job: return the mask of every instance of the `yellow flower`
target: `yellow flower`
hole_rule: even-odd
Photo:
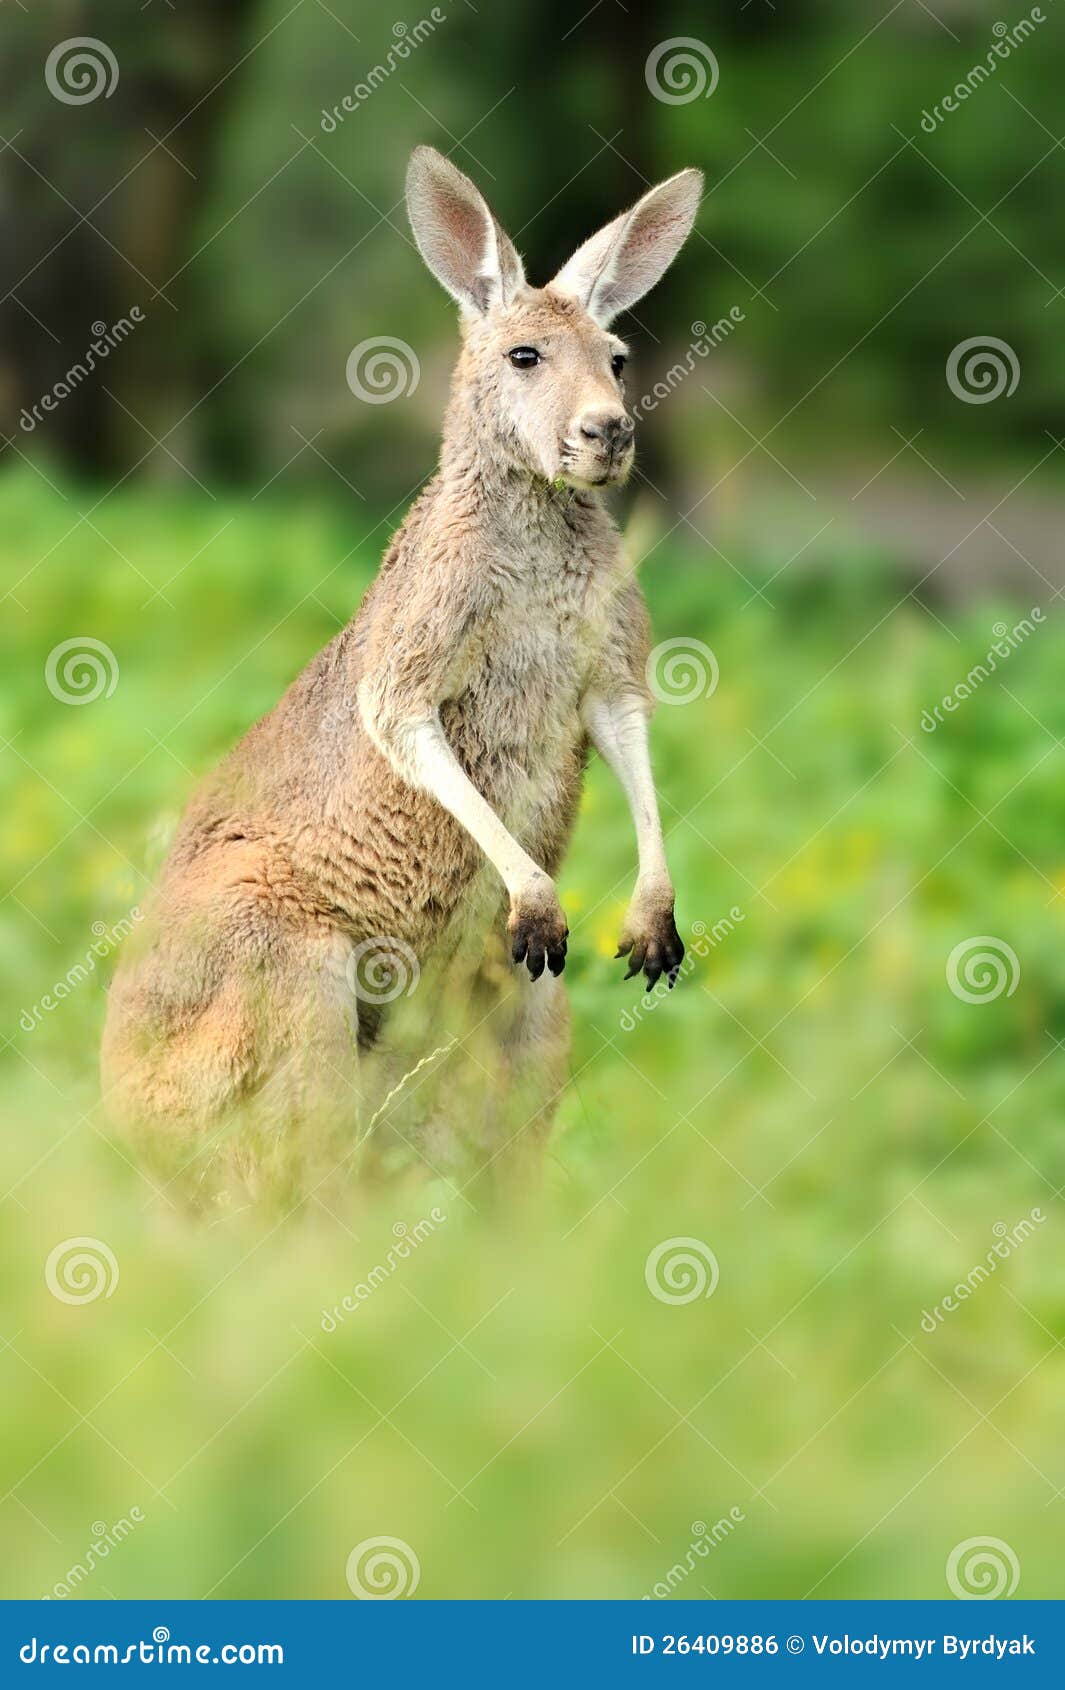
[[[620,900],[612,900],[601,912],[592,931],[596,953],[605,958],[613,958],[617,949],[627,905]]]

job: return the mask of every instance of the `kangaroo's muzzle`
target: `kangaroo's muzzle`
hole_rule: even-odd
[[[624,409],[604,409],[584,413],[580,420],[578,431],[590,468],[595,471],[587,476],[594,483],[622,480],[631,466],[634,442],[635,424],[633,419]]]

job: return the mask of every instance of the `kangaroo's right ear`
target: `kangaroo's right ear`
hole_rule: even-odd
[[[496,306],[508,304],[525,280],[520,257],[475,185],[445,157],[429,146],[418,146],[411,156],[406,179],[406,196],[409,219],[418,249],[430,270],[466,313],[483,315]]]

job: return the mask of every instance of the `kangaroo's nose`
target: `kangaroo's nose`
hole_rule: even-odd
[[[634,420],[626,413],[606,409],[587,413],[581,418],[580,433],[586,439],[600,441],[610,451],[622,449],[631,441],[635,429]]]

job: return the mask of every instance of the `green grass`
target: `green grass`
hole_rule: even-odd
[[[1065,1006],[1065,785],[1061,777],[1065,637],[1052,614],[934,735],[919,720],[987,651],[1005,604],[921,608],[878,561],[842,552],[768,582],[779,561],[731,554],[750,582],[672,536],[645,572],[658,638],[697,638],[714,648],[721,680],[713,696],[657,712],[654,741],[682,932],[739,912],[670,998],[648,1007],[610,959],[635,857],[621,796],[595,767],[562,890],[570,914],[575,1076],[562,1105],[542,1202],[496,1217],[441,1187],[406,1183],[372,1202],[343,1180],[306,1192],[292,1207],[220,1205],[200,1219],[139,1169],[98,1108],[95,1062],[110,958],[49,1013],[33,1007],[141,897],[190,786],[353,610],[384,542],[342,511],[120,490],[101,504],[83,487],[52,492],[27,471],[0,482],[4,687],[3,1116],[2,1482],[6,1596],[42,1595],[134,1506],[145,1518],[78,1588],[90,1596],[346,1597],[345,1564],[354,1544],[383,1534],[405,1540],[421,1561],[420,1597],[640,1596],[688,1558],[694,1523],[744,1516],[675,1587],[678,1596],[942,1596],[950,1549],[974,1535],[1004,1538],[1021,1563],[1020,1595],[1055,1595],[1065,1464],[1061,1445],[1065,1271],[1061,1241]],[[83,634],[107,643],[120,669],[112,696],[72,708],[47,690],[44,666],[57,642]],[[44,1264],[54,1244],[79,1235],[105,1241],[120,1269],[112,1296],[70,1306],[47,1290]],[[644,1280],[649,1251],[676,1236],[703,1240],[720,1267],[714,1295],[674,1306],[655,1299]],[[1020,961],[1015,991],[973,1005],[947,989],[947,956],[977,934],[1004,940]],[[320,1321],[435,1204],[448,1216],[335,1332]],[[929,1311],[1035,1206],[1047,1218],[954,1313],[922,1331]]]

